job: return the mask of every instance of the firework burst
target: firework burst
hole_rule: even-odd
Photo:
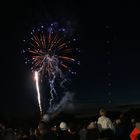
[[[48,28],[44,28],[42,25],[39,29],[31,31],[31,38],[29,42],[30,45],[26,51],[23,50],[24,54],[25,52],[29,53],[25,59],[25,63],[27,63],[31,64],[31,68],[35,75],[39,74],[41,78],[45,76],[46,77],[47,77],[50,88],[50,92],[51,98],[49,104],[50,104],[50,108],[53,108],[53,100],[54,100],[56,95],[57,95],[54,84],[57,77],[61,78],[61,82],[63,82],[64,78],[65,72],[69,72],[73,74],[76,74],[76,72],[72,71],[71,66],[72,63],[80,64],[80,62],[75,60],[73,57],[73,52],[76,50],[80,51],[76,47],[75,49],[71,46],[72,42],[76,40],[77,39],[72,39],[72,41],[69,40],[70,37],[67,35],[69,34],[66,28],[59,27],[54,24],[51,24]],[[40,96],[38,80],[37,81],[36,79],[36,84],[37,88],[39,104],[40,109],[42,112],[41,105]],[[24,42],[26,42],[25,39]],[[36,78],[37,79],[37,75]]]

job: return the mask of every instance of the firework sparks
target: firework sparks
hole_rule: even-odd
[[[38,99],[39,107],[41,115],[42,115],[42,111],[41,102],[40,92],[39,85],[39,76],[37,71],[35,71],[35,75],[34,76],[36,84],[37,95]]]
[[[33,43],[30,44],[34,47],[31,49],[30,47],[29,51],[32,55],[33,64],[33,68],[34,70],[39,69],[40,73],[41,72],[45,71],[44,72],[43,74],[48,74],[49,77],[50,75],[51,77],[52,73],[56,73],[60,70],[59,68],[60,66],[66,69],[70,68],[69,67],[67,64],[67,62],[71,62],[76,60],[75,59],[68,56],[67,57],[67,53],[69,53],[73,50],[67,48],[67,43],[64,43],[64,40],[61,39],[61,42],[60,39],[56,36],[58,35],[51,35],[53,34],[49,33],[48,38],[46,38],[44,33],[40,33],[42,34],[34,35],[33,38]]]
[[[39,88],[39,81],[38,77],[40,76],[41,78],[45,76],[46,77],[47,77],[50,89],[50,93],[51,97],[49,104],[50,104],[50,108],[53,108],[53,102],[57,94],[54,84],[57,77],[63,82],[65,78],[64,77],[64,72],[68,71],[69,72],[73,74],[77,74],[71,70],[71,63],[75,63],[77,61],[72,57],[73,55],[73,50],[74,50],[70,44],[71,44],[71,41],[69,41],[67,36],[65,32],[67,30],[63,28],[60,28],[52,27],[53,25],[52,23],[51,26],[45,30],[44,31],[44,27],[40,27],[42,28],[36,31],[34,29],[31,33],[32,36],[30,42],[30,46],[27,51],[31,57],[28,59],[27,57],[25,63],[30,63],[31,61],[32,68],[31,68],[33,72],[35,72],[36,87],[38,95],[38,99],[40,111],[42,112],[41,103],[40,93]],[[75,39],[72,40],[75,41]],[[24,52],[26,52],[25,49]]]

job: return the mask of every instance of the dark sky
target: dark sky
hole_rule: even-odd
[[[75,33],[78,38],[78,46],[81,50],[81,57],[80,55],[81,64],[78,76],[75,77],[71,86],[71,87],[76,94],[75,101],[78,104],[88,104],[90,103],[94,105],[99,104],[103,105],[106,104],[111,104],[116,105],[132,103],[138,103],[140,98],[140,21],[139,23],[140,13],[139,4],[134,2],[106,2],[94,2],[89,0],[77,2],[74,0],[60,1],[48,0],[35,0],[27,1],[23,0],[18,2],[6,2],[2,4],[1,15],[1,36],[0,40],[1,62],[1,68],[0,70],[1,74],[0,110],[1,114],[17,115],[32,114],[32,115],[37,112],[37,108],[36,93],[33,81],[33,78],[29,69],[24,63],[23,57],[20,52],[23,46],[22,41],[27,34],[32,28],[34,26],[39,23],[49,21],[65,21],[70,20],[74,25],[75,29]]]

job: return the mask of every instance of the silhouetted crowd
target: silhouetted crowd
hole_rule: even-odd
[[[36,129],[24,130],[17,129],[7,128],[2,124],[0,124],[0,140],[140,140],[140,121],[133,118],[129,119],[124,114],[120,114],[118,118],[113,121],[108,117],[106,115],[106,110],[102,109],[101,109],[99,113],[100,113],[100,117],[95,121],[87,122],[82,121],[80,125],[74,122],[65,122],[63,121],[56,125],[42,120]]]

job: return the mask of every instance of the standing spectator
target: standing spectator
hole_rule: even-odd
[[[66,123],[67,122],[61,122],[59,128],[60,126],[60,130],[58,136],[59,140],[69,140],[70,139],[69,136],[68,127]]]
[[[13,132],[12,128],[8,128],[7,130],[6,128],[6,131],[4,135],[3,140],[15,140],[14,130]]]
[[[107,138],[112,140],[113,138],[115,129],[111,120],[109,119],[111,118],[106,117],[106,111],[104,109],[100,109],[100,113],[99,111],[100,115],[100,117],[98,119],[98,126],[100,133],[100,137],[103,138]]]
[[[4,135],[6,128],[3,124],[0,123],[0,140],[3,140]]]
[[[137,129],[139,128],[133,128],[135,129],[131,132],[130,136],[131,140],[136,140],[138,135],[140,135],[140,130]]]
[[[29,133],[29,139],[32,140],[37,140],[35,133],[35,132],[36,131],[31,128],[29,131],[30,135]]]
[[[55,138],[55,134],[54,136],[52,132],[51,134],[50,125],[48,123],[44,122],[40,122],[39,127],[38,125],[39,133],[39,140],[56,140],[57,138],[56,136]]]
[[[137,136],[140,135],[140,122],[136,122],[136,126],[133,130],[130,135],[131,140],[136,140],[140,137]]]
[[[70,125],[68,130],[69,134],[69,140],[80,140],[80,136],[79,136],[75,125],[71,123],[71,125]]]
[[[23,134],[23,130],[19,129],[21,130],[16,130],[15,136],[16,140],[22,140]]]
[[[131,120],[129,116],[129,115],[122,113],[120,115],[120,119],[122,123],[123,127],[123,132],[122,139],[125,140],[130,140],[130,137],[129,136],[133,129],[132,127]]]
[[[79,132],[80,140],[86,140],[87,131],[85,123],[80,130]]]
[[[53,136],[53,140],[59,139],[58,138],[58,130],[56,125],[55,125],[51,127],[51,133]]]
[[[87,129],[87,133],[86,140],[98,140],[99,136],[99,132],[96,122],[92,122],[88,125]]]
[[[119,117],[118,119],[116,119],[114,123],[115,131],[115,140],[124,140],[123,137],[124,132],[124,128],[120,119]]]
[[[135,128],[136,122],[134,118],[131,119],[131,123],[133,130]]]

